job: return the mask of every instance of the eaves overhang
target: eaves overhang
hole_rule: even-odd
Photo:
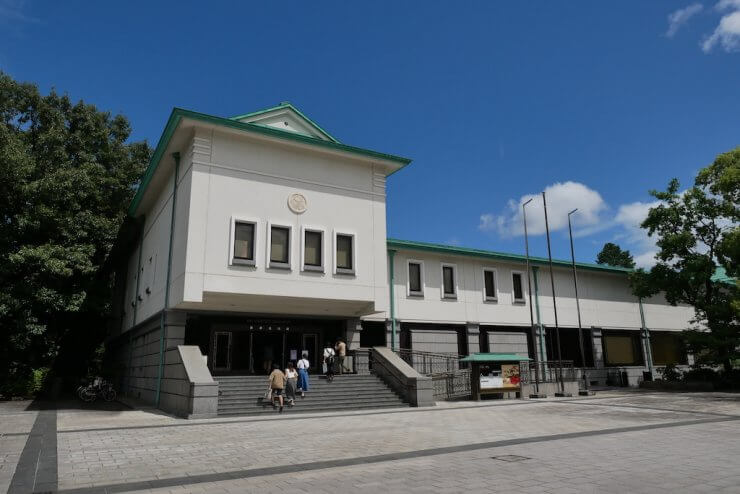
[[[348,145],[328,140],[323,140],[265,126],[236,121],[232,119],[215,116],[178,108],[174,108],[171,113],[166,125],[139,185],[135,195],[128,209],[129,216],[135,217],[139,205],[165,153],[174,134],[181,122],[185,119],[245,132],[290,143],[296,143],[331,151],[350,154],[360,158],[377,160],[390,163],[396,166],[393,173],[411,163],[411,159]]]

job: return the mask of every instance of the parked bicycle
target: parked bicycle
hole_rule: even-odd
[[[116,399],[116,392],[111,383],[100,378],[95,378],[92,382],[85,386],[79,386],[77,389],[77,395],[82,401],[90,403],[96,401],[96,399],[100,398],[108,402],[112,401]]]

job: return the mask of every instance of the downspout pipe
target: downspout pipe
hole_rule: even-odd
[[[139,294],[141,273],[142,273],[141,263],[143,247],[143,243],[145,224],[145,215],[142,215],[139,237],[137,268],[135,297],[134,300],[132,326],[129,330],[129,347],[128,372],[126,386],[126,393],[130,392],[130,383],[132,378],[133,342],[133,335],[134,329],[137,323],[136,319],[139,300],[138,301]]]
[[[177,187],[178,183],[180,159],[180,154],[176,152],[172,154],[175,164],[173,186],[171,220],[169,236],[168,255],[164,305],[160,319],[160,339],[159,358],[158,373],[156,385],[156,393],[155,406],[159,407],[161,391],[161,383],[163,375],[166,324],[166,314],[169,307],[169,300],[171,276],[172,257],[176,209]]]
[[[395,285],[394,281],[395,277],[394,262],[395,250],[388,250],[390,288],[389,287],[390,303],[391,333],[391,350],[396,351],[396,340],[397,334],[395,312]]]

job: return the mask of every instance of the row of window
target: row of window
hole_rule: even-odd
[[[411,297],[424,297],[424,262],[417,260],[407,260],[407,295]],[[442,298],[457,299],[457,268],[455,264],[441,263]],[[497,292],[497,270],[488,268],[483,268],[483,301],[498,301]],[[523,272],[512,271],[513,302],[519,304],[525,303],[523,287]]]
[[[231,222],[231,253],[230,264],[236,265],[257,266],[256,251],[259,221],[234,217]],[[267,268],[276,269],[292,269],[291,261],[292,257],[291,247],[293,242],[292,226],[267,222],[266,236],[267,254]],[[303,226],[301,230],[301,270],[306,271],[325,272],[325,233],[323,229]],[[355,274],[355,235],[351,233],[333,231],[333,272],[337,274]]]

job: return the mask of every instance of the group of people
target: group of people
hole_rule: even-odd
[[[287,401],[287,406],[294,406],[297,392],[300,392],[302,399],[309,388],[309,372],[310,364],[308,358],[308,352],[304,351],[297,363],[289,362],[284,372],[277,364],[272,365],[272,371],[268,378],[268,386],[267,396],[273,405],[278,407],[281,414]],[[340,374],[351,371],[345,367],[346,349],[346,343],[339,338],[333,347],[328,341],[323,351],[323,370],[328,382],[333,382],[336,366]]]

